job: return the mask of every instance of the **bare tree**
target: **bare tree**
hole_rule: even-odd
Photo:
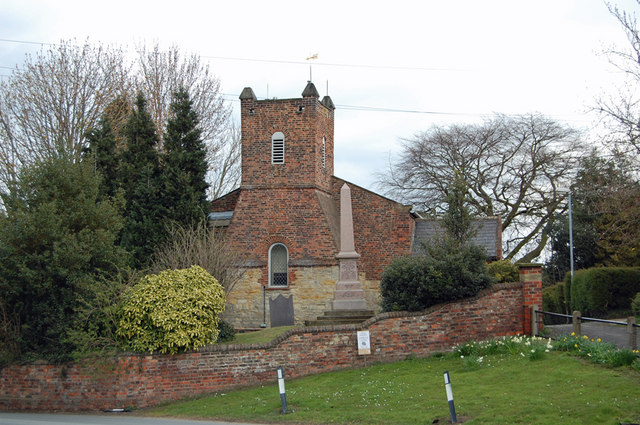
[[[43,50],[34,57],[28,56],[23,64],[14,70],[10,78],[0,82],[0,188],[16,178],[16,174],[21,166],[37,159],[65,152],[78,159],[86,145],[86,133],[97,126],[102,115],[107,114],[111,118],[117,132],[126,118],[126,113],[136,91],[141,90],[148,99],[148,106],[160,138],[164,137],[164,128],[169,117],[172,95],[181,87],[187,90],[198,114],[203,138],[207,147],[207,158],[210,168],[212,195],[218,196],[238,184],[239,162],[239,139],[236,128],[231,121],[231,109],[223,100],[219,81],[197,55],[184,56],[176,46],[164,51],[157,44],[151,49],[138,47],[135,63],[131,63],[121,49],[86,43],[80,46],[68,41]]]
[[[224,138],[225,142],[209,159],[209,173],[207,177],[209,185],[209,199],[215,199],[240,186],[241,174],[240,164],[241,158],[241,140],[240,127],[231,120],[227,127]]]
[[[136,83],[137,89],[148,95],[148,105],[149,111],[156,125],[158,135],[162,136],[165,126],[170,114],[170,106],[173,94],[182,88],[188,92],[190,97],[193,101],[193,107],[199,117],[203,140],[215,148],[224,134],[231,112],[230,108],[226,105],[222,97],[219,80],[211,74],[208,65],[202,63],[199,56],[195,54],[182,56],[180,49],[175,45],[163,51],[156,43],[151,50],[143,46],[138,48],[137,55]]]
[[[220,282],[225,289],[227,295],[245,272],[239,266],[241,258],[240,253],[234,250],[223,232],[209,226],[208,219],[193,226],[173,225],[169,228],[168,242],[157,250],[152,261],[151,272],[156,273],[164,270],[189,268],[193,265],[198,265],[206,270]]]
[[[547,242],[546,226],[551,222],[567,195],[558,188],[569,187],[581,151],[578,132],[543,116],[534,114],[513,117],[499,116],[480,125],[452,125],[448,127],[434,127],[405,141],[402,154],[386,175],[381,176],[380,182],[390,196],[401,195],[403,201],[415,205],[417,209],[437,216],[443,213],[448,188],[457,173],[467,182],[469,189],[469,200],[473,215],[502,217],[506,258],[530,261],[539,256]]]
[[[71,42],[63,42],[33,56],[28,56],[22,65],[14,70],[10,78],[0,82],[0,182],[5,184],[14,179],[20,167],[36,159],[64,153],[79,158],[85,143],[85,135],[88,130],[96,126],[105,107],[127,89],[128,69],[122,59],[124,54],[118,49],[99,45],[93,46],[86,42],[82,45],[76,45]]]
[[[143,47],[138,48],[136,86],[149,97],[148,102],[149,111],[155,123],[162,147],[164,128],[171,112],[170,105],[173,93],[184,87],[193,101],[193,109],[197,112],[203,140],[207,148],[207,160],[209,165],[208,182],[210,186],[210,198],[214,199],[238,185],[240,154],[238,130],[231,120],[231,109],[223,100],[219,80],[211,74],[208,65],[202,63],[199,56],[194,54],[186,56],[182,55],[178,47],[174,46],[164,51],[156,44],[150,49]]]
[[[640,154],[640,97],[637,92],[640,85],[640,32],[635,13],[622,10],[607,2],[608,10],[620,23],[628,41],[626,48],[613,48],[606,52],[611,64],[626,76],[622,87],[614,94],[603,96],[596,100],[596,108],[609,124],[613,144],[618,152],[636,157]],[[640,0],[635,1],[640,7]]]

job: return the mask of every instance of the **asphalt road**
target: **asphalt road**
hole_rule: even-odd
[[[0,425],[105,425],[256,425],[254,424],[221,422],[215,421],[179,420],[175,419],[138,417],[125,413],[117,413],[101,415],[51,414],[21,413],[6,413],[0,412]]]
[[[612,343],[621,348],[632,348],[629,343],[629,339],[626,326],[594,322],[583,322],[581,325],[581,334],[594,339],[600,338],[604,341]],[[573,332],[573,328],[571,324],[565,325],[545,325],[545,328],[549,330],[552,337],[557,338],[563,336],[569,335]],[[638,328],[636,338],[636,347],[640,347],[640,328]]]

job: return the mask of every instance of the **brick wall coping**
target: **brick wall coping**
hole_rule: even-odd
[[[515,263],[515,265],[519,268],[533,268],[531,267],[539,268],[543,267],[543,264],[541,263]]]

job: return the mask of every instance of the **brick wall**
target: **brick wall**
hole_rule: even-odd
[[[213,346],[203,351],[172,356],[152,355],[125,355],[109,359],[62,365],[38,364],[6,367],[0,370],[0,410],[61,410],[74,411],[154,405],[163,402],[238,387],[263,383],[275,384],[275,369],[282,365],[290,378],[341,369],[359,367],[376,362],[389,362],[403,359],[410,355],[421,357],[437,352],[449,351],[454,344],[525,332],[526,326],[524,311],[525,296],[536,291],[537,285],[533,279],[519,283],[497,285],[471,299],[437,306],[420,313],[387,313],[379,315],[359,326],[296,328],[268,344],[243,346],[229,345]],[[370,331],[372,355],[358,357],[356,330],[365,329]]]
[[[528,334],[532,333],[533,314],[532,309],[542,309],[542,269],[540,264],[533,263],[535,264],[523,264],[519,265],[520,281],[525,284],[525,288],[523,292],[524,300],[523,298],[524,321],[525,327],[524,332]],[[543,326],[541,322],[539,326]]]
[[[241,100],[242,168],[242,187],[310,186],[328,190],[333,172],[333,154],[334,112],[319,102],[317,97],[305,97],[294,99],[273,99],[265,100],[245,99]],[[271,164],[271,145],[272,135],[277,132],[283,132],[285,139],[285,157],[284,164]],[[323,157],[322,142],[325,138],[325,151],[326,155],[323,168]]]
[[[279,188],[264,189],[242,189],[228,230],[228,234],[234,245],[252,265],[267,265],[269,247],[274,243],[284,243],[289,251],[289,261],[291,266],[330,265],[336,263],[337,244],[334,237],[334,230],[330,228],[319,197],[328,196],[314,188],[303,189]]]

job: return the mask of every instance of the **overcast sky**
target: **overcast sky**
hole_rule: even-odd
[[[337,107],[335,115],[335,175],[374,190],[375,173],[386,170],[390,158],[399,151],[401,140],[438,124],[478,121],[494,113],[515,114],[539,112],[580,128],[591,129],[597,117],[587,112],[597,96],[612,89],[619,77],[601,52],[616,45],[627,47],[623,31],[602,0],[362,1],[192,1],[159,1],[113,0],[105,2],[54,0],[0,0],[0,74],[5,79],[28,52],[40,50],[38,43],[52,43],[72,39],[118,45],[132,49],[138,44],[178,45],[184,52],[202,55],[220,81],[226,98],[238,111],[241,88],[251,86],[258,97],[299,98],[310,75],[309,56],[319,54],[311,69],[312,79],[322,96],[328,93]],[[640,11],[635,0],[611,0],[626,11]]]

